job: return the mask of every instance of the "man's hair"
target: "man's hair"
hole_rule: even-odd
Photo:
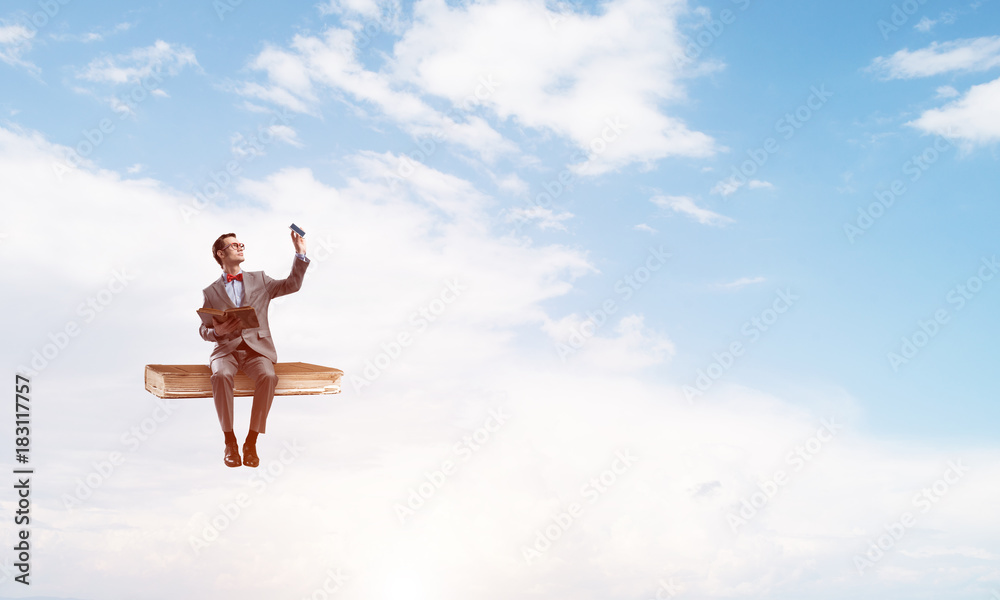
[[[213,244],[212,249],[212,253],[213,257],[218,264],[222,267],[222,260],[218,257],[217,252],[223,249],[226,245],[224,242],[225,239],[229,237],[236,237],[236,233],[225,233],[220,236]]]

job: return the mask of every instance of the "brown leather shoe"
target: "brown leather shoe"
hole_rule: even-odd
[[[257,467],[259,464],[259,459],[256,453],[255,445],[244,443],[243,448],[243,465],[250,467]]]
[[[226,443],[224,461],[227,467],[238,467],[242,465],[240,454],[236,443]]]

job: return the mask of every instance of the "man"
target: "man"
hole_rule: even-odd
[[[223,270],[223,275],[204,290],[204,307],[222,310],[243,306],[253,306],[260,325],[256,328],[241,329],[239,319],[233,316],[223,322],[213,317],[213,328],[202,323],[199,330],[202,338],[215,343],[210,359],[213,398],[225,439],[224,463],[230,467],[246,466],[257,467],[259,463],[255,445],[258,434],[265,432],[266,420],[273,399],[277,378],[273,367],[277,357],[268,325],[268,307],[271,299],[299,290],[308,264],[305,240],[293,231],[291,235],[295,251],[291,274],[284,280],[274,280],[261,271],[243,272],[239,266],[244,260],[244,244],[239,243],[234,233],[223,234],[212,245],[213,257]],[[243,446],[243,456],[241,460],[233,427],[233,381],[237,370],[243,371],[255,384],[249,432]]]

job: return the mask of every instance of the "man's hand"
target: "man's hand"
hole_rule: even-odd
[[[293,243],[296,253],[305,254],[306,252],[306,244],[304,238],[298,235],[296,232],[292,231],[291,235]]]
[[[220,321],[215,317],[213,317],[213,324],[215,332],[217,336],[228,336],[229,334],[239,330],[240,320],[234,316],[230,316],[226,321]]]

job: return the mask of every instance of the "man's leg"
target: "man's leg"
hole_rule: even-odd
[[[250,430],[259,433],[265,433],[266,421],[272,403],[277,381],[277,377],[274,370],[274,365],[269,358],[261,355],[251,356],[252,351],[249,350],[247,359],[240,367],[245,374],[254,382],[254,392],[250,423]]]
[[[243,464],[252,467],[259,466],[259,461],[255,445],[258,433],[265,433],[266,419],[272,402],[277,381],[273,363],[266,357],[256,354],[253,350],[248,350],[246,359],[240,365],[241,370],[254,381],[254,394],[251,412],[250,429],[243,446]]]
[[[219,420],[225,436],[226,443],[224,461],[228,467],[239,467],[242,463],[238,449],[238,445],[233,428],[234,406],[233,401],[234,379],[237,369],[238,359],[231,354],[214,359],[211,364],[212,372],[211,379],[212,383],[213,397]]]
[[[234,427],[233,423],[234,407],[233,401],[234,377],[237,371],[237,359],[231,354],[214,359],[211,363],[212,373],[211,379],[213,397],[218,416],[223,432],[232,432]]]

